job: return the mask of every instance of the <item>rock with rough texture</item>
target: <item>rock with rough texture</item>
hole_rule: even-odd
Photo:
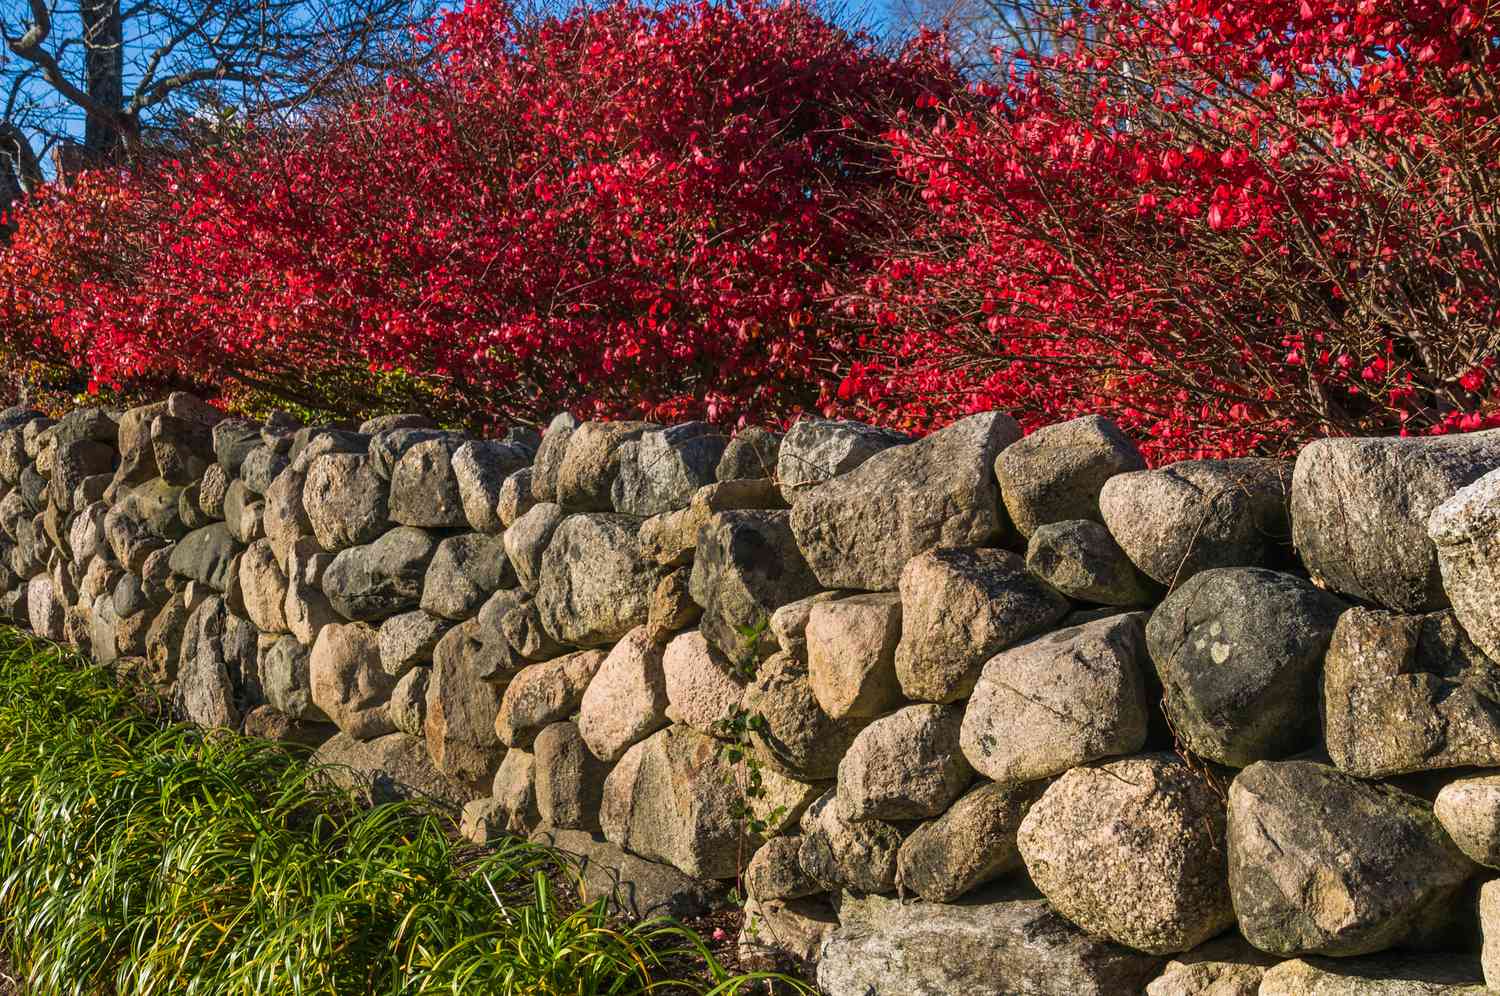
[[[542,729],[551,724],[566,719],[578,710],[588,685],[603,664],[606,654],[598,650],[586,650],[551,661],[530,665],[520,670],[505,689],[497,714],[493,718],[493,727],[501,742],[510,747],[529,748]]]
[[[286,570],[290,550],[299,538],[313,536],[313,528],[303,504],[303,495],[306,479],[306,472],[288,468],[276,478],[266,492],[262,517],[262,526],[280,565]]]
[[[389,697],[395,681],[380,669],[378,639],[375,629],[360,623],[326,625],[319,633],[309,658],[309,679],[312,702],[344,733],[358,740],[370,740],[396,731],[389,714]]]
[[[1209,941],[1170,960],[1158,977],[1145,990],[1146,996],[1257,996],[1262,979],[1267,969],[1278,960],[1255,949],[1236,933],[1229,933]]]
[[[530,464],[530,453],[525,449],[498,441],[472,440],[462,444],[452,453],[451,464],[465,518],[470,528],[485,534],[499,534],[507,525],[500,516],[501,491],[506,478]]]
[[[1483,940],[1482,957],[1482,968],[1485,981],[1492,989],[1500,987],[1500,880],[1493,880],[1482,884],[1479,893],[1478,910]]]
[[[702,616],[702,608],[692,601],[690,587],[691,569],[679,568],[664,576],[653,590],[646,626],[652,642],[664,645],[676,634],[695,625]]]
[[[778,450],[775,476],[784,494],[789,496],[836,476],[850,472],[877,453],[890,447],[910,442],[910,436],[856,422],[804,419],[793,425],[783,438]]]
[[[738,510],[715,513],[700,527],[690,583],[691,596],[704,610],[699,629],[724,655],[737,662],[751,656],[765,658],[776,647],[768,629],[771,614],[782,605],[814,593],[821,587],[798,548],[790,526],[790,512],[769,510]]]
[[[1445,785],[1434,799],[1434,814],[1454,843],[1474,862],[1492,868],[1500,868],[1500,775],[1491,774],[1462,778]]]
[[[425,730],[428,746],[438,770],[463,783],[479,786],[489,779],[501,761],[504,751],[496,732],[496,713],[501,710],[501,698],[506,689],[484,679],[465,654],[465,629],[473,626],[472,621],[452,631],[438,644],[434,653],[425,706]]]
[[[538,503],[518,518],[503,534],[502,543],[520,585],[528,591],[535,593],[539,584],[544,553],[556,530],[567,516],[560,506],[552,503]]]
[[[746,679],[706,639],[700,632],[695,630],[679,635],[667,644],[661,655],[661,664],[668,703],[667,718],[673,722],[685,724],[705,734],[718,735],[739,709]]]
[[[986,665],[963,717],[960,741],[964,755],[979,773],[1001,784],[1017,784],[1052,776],[1089,761],[1139,751],[1146,742],[1148,711],[1143,668],[1145,641],[1138,616],[1129,614],[1110,617],[1046,635],[999,654]]]
[[[1068,520],[1041,524],[1031,534],[1026,553],[1027,569],[1060,593],[1073,600],[1109,606],[1129,607],[1147,605],[1159,599],[1161,589],[1156,583],[1140,573],[1103,525],[1089,520]]]
[[[216,523],[189,534],[178,543],[171,554],[170,565],[174,573],[206,584],[220,592],[228,591],[231,572],[242,550],[223,523]]]
[[[567,652],[567,648],[553,639],[542,624],[540,612],[534,600],[512,589],[512,596],[519,596],[514,605],[500,619],[500,631],[515,654],[524,660],[537,662],[551,659]]]
[[[746,479],[770,479],[776,475],[779,451],[782,439],[782,435],[760,427],[748,427],[735,433],[726,446],[717,466],[715,477],[722,482]]]
[[[427,568],[437,548],[437,540],[432,534],[410,527],[399,527],[381,536],[372,543],[339,551],[323,574],[322,586],[331,605],[346,618],[353,620],[376,620],[418,607]]]
[[[842,597],[848,593],[837,591],[829,591],[814,594],[779,607],[771,616],[770,629],[781,651],[805,661],[807,652],[806,628],[812,609],[816,604]]]
[[[615,511],[636,516],[647,517],[687,506],[697,489],[716,481],[716,469],[729,440],[708,423],[690,422],[644,432],[638,439],[624,444],[620,451],[619,471],[611,486],[611,503]]]
[[[1494,705],[1500,701],[1500,670],[1472,644],[1450,611],[1414,616],[1356,607],[1340,616],[1324,662],[1323,683],[1324,733],[1330,757],[1339,769],[1367,779],[1450,767],[1500,765],[1500,716]]]
[[[541,826],[531,835],[533,839],[573,857],[578,865],[582,898],[589,902],[602,898],[608,899],[611,910],[630,918],[669,916],[682,919],[698,916],[726,905],[722,890],[714,885],[687,875],[668,864],[648,860],[626,852],[615,844],[597,839],[588,832]]]
[[[1161,960],[1088,936],[1052,911],[1045,902],[1017,890],[996,890],[980,900],[961,905],[906,903],[872,897],[855,904],[845,900],[841,910],[841,924],[823,947],[816,978],[826,996],[1117,996],[1142,992]]]
[[[1294,576],[1255,568],[1222,568],[1197,573],[1168,596],[1151,615],[1146,633],[1150,654],[1165,691],[1164,707],[1175,733],[1187,747],[1209,760],[1234,767],[1291,756],[1315,744],[1320,734],[1319,715],[1308,706],[1317,700],[1322,661],[1345,602]]]
[[[434,649],[442,638],[452,627],[452,622],[419,609],[389,617],[380,624],[378,638],[381,666],[384,671],[393,677],[400,677],[413,667],[431,662]]]
[[[289,459],[286,454],[273,447],[264,445],[251,451],[246,457],[240,469],[240,477],[250,491],[257,495],[264,495],[279,474],[289,466]]]
[[[532,750],[535,758],[535,781],[538,810],[545,824],[564,829],[598,830],[600,808],[605,780],[612,766],[597,759],[586,746],[575,723],[559,722],[547,726],[537,736]]]
[[[553,417],[544,433],[533,463],[532,493],[537,502],[557,502],[557,484],[562,462],[572,435],[580,423],[570,414],[564,412]]]
[[[206,426],[162,412],[152,419],[150,430],[153,457],[161,477],[173,485],[184,486],[201,477],[207,466],[214,462],[212,431]]]
[[[1140,951],[1159,955],[1186,951],[1222,932],[1235,922],[1226,869],[1224,804],[1208,780],[1174,755],[1149,755],[1072,769],[1052,783],[1030,809],[1019,828],[1017,842],[1030,877],[1057,911],[1087,932]]]
[[[317,457],[309,465],[302,491],[302,504],[314,535],[325,550],[334,551],[369,543],[377,539],[391,527],[388,505],[388,487],[376,472],[369,457],[363,454],[332,452]]]
[[[905,840],[898,853],[898,883],[904,888],[931,902],[950,902],[1002,876],[1020,869],[1023,864],[1017,841],[1017,831],[1030,808],[1047,784],[1042,781],[1009,788],[986,782],[966,792],[943,815],[922,825]]]
[[[314,754],[314,762],[322,766],[319,770],[336,785],[355,792],[369,805],[416,798],[431,800],[457,809],[469,796],[469,790],[449,779],[434,767],[425,745],[420,738],[397,732],[365,742],[341,732],[323,743]]]
[[[217,597],[208,597],[195,608],[185,622],[175,690],[176,703],[183,715],[193,722],[208,728],[234,728],[240,720],[224,646],[228,626],[223,600]]]
[[[1291,535],[1288,508],[1292,467],[1287,461],[1244,457],[1240,459],[1185,461],[1154,469],[1120,474],[1107,479],[1098,498],[1102,517],[1112,536],[1140,571],[1171,589],[1199,571],[1216,567],[1269,566],[1283,555],[1287,538]]]
[[[1292,502],[1296,549],[1316,584],[1400,611],[1414,612],[1445,608],[1450,602],[1442,584],[1436,545],[1427,533],[1433,512],[1462,488],[1500,466],[1500,430],[1428,437],[1313,440],[1299,454],[1293,479]]]
[[[759,900],[752,898],[745,903],[741,929],[737,942],[737,954],[741,968],[747,971],[777,972],[808,979],[813,979],[819,951],[838,926],[837,916],[831,903],[822,898],[806,898],[787,900]]]
[[[886,712],[902,700],[894,665],[895,650],[902,631],[901,601],[898,595],[881,593],[861,595],[817,604],[811,610],[806,628],[809,682],[820,707],[832,718],[872,718]]]
[[[1482,973],[1472,959],[1450,954],[1436,955],[1393,954],[1370,958],[1350,959],[1308,958],[1281,962],[1267,969],[1261,980],[1258,996],[1487,996],[1494,991],[1482,985]]]
[[[663,861],[694,877],[717,879],[735,878],[757,845],[754,834],[743,833],[737,805],[742,802],[731,765],[722,754],[716,741],[686,727],[672,726],[629,748],[605,780],[600,816],[604,837],[623,848],[652,860]]]
[[[1428,804],[1389,786],[1363,782],[1327,766],[1307,761],[1260,762],[1242,771],[1230,785],[1227,833],[1230,889],[1242,933],[1258,949],[1285,957],[1311,953],[1342,957],[1373,953],[1397,945],[1444,913],[1475,868],[1445,834]]]
[[[419,666],[408,670],[396,682],[391,694],[390,707],[391,718],[398,731],[419,738],[425,736],[426,714],[426,702],[431,673],[431,667]]]
[[[613,514],[570,515],[557,527],[544,553],[535,597],[545,629],[559,642],[581,647],[597,647],[615,642],[648,619],[651,594],[664,571],[642,557],[636,540],[637,522],[627,517]]]
[[[452,462],[453,453],[461,444],[457,437],[444,436],[419,442],[406,450],[394,467],[390,480],[389,510],[392,521],[411,526],[431,528],[468,526],[468,522],[457,477]]]
[[[516,579],[500,538],[477,533],[467,533],[445,538],[439,542],[425,575],[420,606],[432,614],[455,621],[471,618],[497,589],[514,586]]]
[[[212,444],[216,461],[232,476],[237,475],[244,460],[254,449],[263,444],[259,425],[250,420],[238,418],[229,418],[218,422],[212,429]]]
[[[893,590],[899,582],[903,565],[916,555],[935,548],[982,545],[998,538],[1004,528],[992,466],[998,454],[1021,436],[1019,426],[1009,416],[993,412],[968,417],[916,442],[886,449],[870,457],[856,469],[798,494],[790,520],[797,543],[822,587],[873,590]]]
[[[969,697],[985,663],[999,651],[1054,627],[1071,609],[1068,600],[1028,571],[1020,557],[1004,550],[962,548],[931,551],[911,559],[903,568],[900,581],[902,629],[893,664],[903,695],[917,701],[950,702]]]
[[[659,427],[647,422],[605,422],[589,421],[578,425],[569,438],[556,477],[556,502],[570,511],[593,512],[612,512],[612,489],[620,473],[622,449],[626,443],[638,440],[644,433]]]
[[[800,819],[802,837],[799,849],[799,861],[805,873],[828,890],[849,890],[862,895],[894,892],[897,886],[898,854],[903,842],[903,831],[895,824],[877,820],[853,821],[840,803],[836,791],[830,791],[812,803]]]
[[[322,577],[333,558],[330,554],[322,552],[314,538],[304,537],[293,544],[288,556],[287,568],[288,588],[284,610],[290,632],[305,646],[310,647],[323,626],[339,620],[321,587]]]
[[[843,811],[853,820],[879,819],[896,820],[926,819],[942,814],[959,797],[972,779],[973,771],[958,748],[962,708],[921,703],[900,709],[869,724],[855,739],[838,766],[837,794]]]
[[[506,476],[500,488],[496,511],[502,526],[507,530],[539,501],[532,490],[534,471],[533,467],[524,467]]]
[[[246,615],[264,633],[289,633],[286,616],[287,579],[271,550],[270,541],[262,539],[250,544],[240,556],[237,577],[239,584],[239,601]]]
[[[1432,512],[1427,523],[1427,535],[1435,546],[1443,589],[1450,600],[1456,617],[1473,640],[1491,659],[1500,659],[1500,469],[1460,489]]]
[[[317,722],[327,721],[328,717],[312,700],[310,669],[310,650],[291,636],[283,636],[273,643],[264,656],[261,678],[266,697],[270,704],[293,719]]]
[[[803,870],[799,857],[801,842],[800,835],[774,837],[761,846],[752,857],[744,872],[745,890],[749,897],[760,901],[797,899],[823,892],[823,887]]]
[[[669,704],[661,648],[651,641],[644,628],[638,627],[627,634],[610,650],[584,692],[579,707],[578,725],[580,734],[590,751],[603,762],[615,762],[632,746],[669,724],[667,709]]]
[[[834,719],[822,709],[813,691],[806,664],[788,654],[776,654],[762,663],[744,694],[743,709],[761,720],[751,735],[759,759],[770,768],[790,777],[810,783],[834,778],[842,758],[867,722],[856,718]]]
[[[1004,504],[1012,522],[1023,536],[1030,537],[1044,524],[1072,520],[1102,521],[1098,497],[1105,482],[1114,475],[1146,469],[1146,463],[1136,445],[1109,419],[1095,415],[1041,427],[1003,450],[993,464]]]

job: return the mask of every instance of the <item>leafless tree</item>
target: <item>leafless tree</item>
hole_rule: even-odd
[[[947,29],[955,60],[962,69],[977,75],[992,73],[1004,60],[1017,54],[1051,54],[1076,42],[1076,28],[1063,26],[1085,7],[1086,0],[891,0],[890,19],[892,28],[901,33],[922,27]]]
[[[132,158],[217,115],[287,111],[319,97],[352,75],[380,70],[407,41],[407,29],[433,13],[435,0],[0,0],[0,210],[42,179],[44,158],[60,143],[81,142],[84,155],[96,162]]]

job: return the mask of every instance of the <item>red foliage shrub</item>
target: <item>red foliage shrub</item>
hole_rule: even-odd
[[[1456,0],[1379,3],[1368,0],[1101,0],[1085,22],[1063,26],[1080,40],[1049,57],[1021,58],[1002,84],[980,87],[946,104],[936,125],[903,122],[888,136],[924,205],[876,273],[850,300],[852,314],[875,325],[869,357],[844,382],[840,394],[887,420],[922,425],[960,409],[1015,410],[1032,424],[1106,410],[1149,437],[1154,459],[1284,449],[1296,439],[1326,433],[1438,433],[1500,424],[1494,374],[1500,275],[1496,193],[1500,14]]]
[[[887,107],[955,86],[941,59],[925,50],[890,58],[795,3],[670,4],[660,9],[621,3],[521,27],[499,1],[473,0],[432,28],[437,58],[431,67],[339,104],[290,131],[263,133],[195,160],[125,177],[95,175],[66,193],[50,191],[23,209],[15,242],[0,254],[0,331],[9,341],[61,353],[107,385],[162,379],[254,388],[337,412],[369,403],[357,391],[427,393],[465,420],[538,416],[565,404],[584,414],[774,418],[829,400],[849,345],[832,332],[833,280],[869,271],[868,249],[889,229],[868,194],[893,181],[892,162],[878,141]]]

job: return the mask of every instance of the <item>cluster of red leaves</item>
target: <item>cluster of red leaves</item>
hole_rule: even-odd
[[[1500,15],[1459,0],[1234,0],[1100,0],[1086,18],[1060,26],[1059,46],[1047,55],[1020,56],[1001,84],[976,88],[948,105],[936,126],[901,123],[887,136],[923,203],[902,241],[851,300],[851,312],[874,324],[870,356],[846,377],[840,393],[898,421],[921,425],[955,408],[1014,410],[1033,425],[1094,411],[1111,412],[1147,438],[1154,459],[1287,450],[1300,439],[1327,433],[1440,433],[1500,425],[1492,367],[1500,340],[1500,242],[1496,198]]]
[[[962,86],[929,39],[896,57],[837,29],[801,4],[752,0],[645,7],[629,1],[520,26],[500,0],[474,0],[432,28],[433,61],[286,128],[260,131],[191,159],[46,190],[23,208],[13,245],[0,252],[0,339],[37,357],[60,356],[106,385],[183,381],[348,412],[373,388],[437,398],[466,420],[537,419],[564,405],[581,414],[776,420],[816,408],[924,430],[972,410],[1009,409],[1031,425],[1102,410],[1143,436],[1152,459],[1282,450],[1319,433],[1444,433],[1500,424],[1494,360],[1499,339],[1500,14],[1455,0],[1100,0],[1058,29],[1048,53],[1014,53],[1000,80]]]
[[[936,48],[891,57],[795,3],[673,3],[657,9],[623,2],[522,26],[501,1],[473,0],[431,28],[435,60],[289,128],[257,134],[194,159],[127,176],[94,175],[66,192],[49,191],[25,207],[14,243],[0,254],[0,324],[7,339],[62,353],[107,386],[162,379],[241,385],[333,411],[351,407],[349,369],[370,370],[381,383],[421,381],[471,421],[540,417],[564,405],[582,414],[777,419],[830,400],[848,353],[830,318],[836,278],[869,272],[886,224],[871,193],[894,182],[893,163],[879,141],[889,108],[957,84]]]

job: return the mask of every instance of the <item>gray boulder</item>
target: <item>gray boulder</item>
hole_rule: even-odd
[[[929,902],[950,902],[1024,866],[1017,844],[1017,832],[1025,816],[1046,785],[1043,781],[1007,788],[986,781],[966,793],[938,818],[923,824],[905,840],[898,853],[898,882],[903,890],[910,890]]]
[[[170,566],[174,573],[206,584],[220,592],[228,591],[231,572],[243,548],[233,537],[224,523],[217,523],[191,533],[182,539],[171,552]]]
[[[1086,935],[1050,909],[1047,903],[1021,890],[998,888],[966,904],[905,903],[876,897],[841,904],[839,927],[823,947],[817,973],[818,986],[829,996],[1056,996],[1121,996],[1142,991],[1162,961]]]
[[[470,528],[482,533],[497,534],[507,527],[500,514],[501,493],[505,482],[510,476],[529,465],[532,452],[520,447],[496,441],[471,440],[458,447],[452,454],[451,463],[465,517]]]
[[[223,599],[209,596],[194,609],[185,622],[175,690],[176,705],[184,716],[198,725],[210,728],[235,728],[241,719],[236,703],[225,646],[228,624]]]
[[[693,599],[704,611],[699,626],[708,640],[733,661],[766,656],[776,648],[768,629],[771,614],[783,604],[815,593],[821,587],[796,544],[788,511],[737,510],[715,513],[700,527],[689,590]]]
[[[690,422],[643,433],[637,440],[625,443],[620,452],[619,472],[611,487],[612,507],[617,512],[644,517],[686,507],[698,488],[714,482],[717,467],[729,441],[712,426],[703,422]]]
[[[502,687],[483,678],[479,670],[472,667],[465,646],[466,630],[474,626],[472,622],[450,631],[435,649],[427,690],[425,708],[425,733],[428,747],[437,768],[453,779],[478,788],[491,780],[505,752],[496,734],[495,716],[501,705]]]
[[[853,470],[874,454],[890,447],[910,442],[910,436],[856,422],[803,419],[792,426],[783,438],[778,449],[775,478],[788,498],[799,491]]]
[[[964,755],[979,773],[1005,786],[1055,776],[1091,760],[1137,752],[1146,744],[1148,713],[1143,667],[1146,641],[1137,615],[1116,615],[1043,636],[995,656],[985,667],[963,716],[960,741]]]
[[[302,503],[314,535],[325,550],[335,551],[372,542],[391,528],[386,482],[377,475],[368,456],[355,453],[332,452],[320,455],[311,461],[302,491]]]
[[[1019,426],[1007,416],[996,412],[970,416],[917,442],[880,451],[849,472],[797,494],[790,522],[797,542],[822,587],[889,591],[897,586],[903,565],[916,555],[934,548],[983,545],[998,538],[1004,528],[992,466],[997,455],[1021,436]]]
[[[1321,665],[1340,614],[1346,607],[1342,600],[1296,577],[1256,568],[1222,568],[1197,573],[1167,597],[1151,616],[1146,632],[1150,653],[1165,691],[1165,709],[1174,731],[1187,747],[1211,761],[1242,768],[1256,761],[1286,758],[1316,744],[1320,731],[1319,716],[1308,706],[1317,699]]]
[[[1324,663],[1322,701],[1325,739],[1330,757],[1340,770],[1368,778],[1455,767],[1500,765],[1500,717],[1494,705],[1500,701],[1500,670],[1474,646],[1450,612],[1408,615],[1355,607],[1339,617]]]
[[[855,739],[838,766],[837,793],[840,807],[852,819],[912,820],[941,815],[962,794],[974,775],[958,746],[962,708],[919,703],[872,721]]]
[[[1493,471],[1462,488],[1436,508],[1428,519],[1427,534],[1436,547],[1443,589],[1451,601],[1455,615],[1473,640],[1491,659],[1500,659],[1500,471]]]
[[[397,466],[406,453],[418,445],[434,441],[446,441],[452,439],[451,435],[435,427],[393,426],[369,433],[368,453],[375,471],[381,478],[388,481],[392,480]]]
[[[1104,482],[1099,499],[1102,519],[1116,541],[1142,573],[1171,589],[1199,571],[1215,567],[1269,566],[1282,556],[1291,531],[1288,513],[1291,467],[1287,461],[1247,458],[1222,460],[1186,461],[1155,469],[1115,475]]]
[[[532,493],[537,502],[557,502],[557,484],[562,462],[572,435],[579,425],[578,420],[564,411],[552,419],[544,432],[533,463]]]
[[[827,890],[847,890],[860,894],[892,893],[897,888],[898,858],[904,835],[900,825],[878,820],[853,820],[841,804],[835,791],[829,791],[813,803],[800,818],[801,837],[798,860],[805,873]]]
[[[620,470],[623,446],[658,426],[645,422],[591,422],[580,424],[569,438],[556,477],[556,502],[570,511],[595,512],[612,512],[612,491]]]
[[[1399,944],[1446,912],[1475,867],[1446,836],[1428,804],[1393,787],[1360,781],[1324,765],[1306,761],[1260,762],[1242,771],[1230,785],[1228,809],[1228,863],[1234,906],[1244,937],[1261,950],[1286,957],[1312,953],[1342,957],[1374,953]]]
[[[534,469],[530,467],[524,467],[506,476],[500,487],[496,510],[501,525],[508,530],[517,520],[538,503],[532,488]]]
[[[1031,534],[1026,553],[1026,565],[1030,571],[1066,597],[1077,601],[1120,607],[1149,605],[1160,598],[1161,587],[1139,572],[1105,527],[1097,522],[1085,520],[1068,520],[1041,524]]]
[[[583,647],[601,646],[615,642],[648,618],[651,594],[664,571],[642,557],[636,539],[637,521],[616,514],[584,514],[568,516],[556,529],[544,552],[535,599],[545,628],[558,642]]]
[[[265,653],[262,670],[262,683],[269,704],[295,720],[326,721],[328,716],[312,701],[310,670],[310,650],[291,636],[283,636],[276,640]]]
[[[432,669],[427,666],[417,666],[409,669],[397,680],[391,694],[390,713],[393,723],[400,732],[419,738],[425,737],[426,711],[426,702]]]
[[[264,495],[279,474],[289,466],[290,461],[286,453],[272,446],[262,445],[247,454],[240,468],[240,478],[249,489],[257,495]]]
[[[451,621],[419,609],[392,616],[380,624],[378,638],[381,666],[384,671],[394,677],[400,677],[412,668],[432,661],[433,652],[441,638],[453,627]]]
[[[392,521],[411,526],[435,528],[468,526],[468,522],[458,480],[451,460],[460,443],[456,437],[446,436],[421,442],[405,451],[395,466],[390,479],[389,511]]]
[[[535,592],[540,581],[543,555],[557,528],[567,516],[561,507],[553,503],[538,503],[517,518],[503,534],[502,542],[519,584],[529,592]]]
[[[418,607],[426,572],[437,548],[437,539],[427,532],[409,527],[397,527],[370,544],[343,550],[336,555],[323,576],[322,586],[332,607],[348,620],[376,620]]]
[[[1031,807],[1018,831],[1017,842],[1029,875],[1055,910],[1089,933],[1153,955],[1187,951],[1235,923],[1224,850],[1225,814],[1223,801],[1207,778],[1173,755],[1149,755],[1072,769],[1053,782]]]
[[[499,537],[474,532],[448,537],[439,542],[425,576],[421,598],[421,607],[432,614],[456,621],[472,617],[497,589],[514,586],[516,577]]]
[[[1042,525],[1070,520],[1102,521],[1098,498],[1105,481],[1117,474],[1145,470],[1147,466],[1138,448],[1113,422],[1100,416],[1088,416],[1040,428],[1004,449],[995,460],[994,467],[1004,504],[1012,522],[1025,537],[1031,537]]]
[[[1436,547],[1428,535],[1428,520],[1435,509],[1462,488],[1500,466],[1500,430],[1426,438],[1317,439],[1303,448],[1297,459],[1292,488],[1294,538],[1299,555],[1316,584],[1397,610],[1412,612],[1445,608],[1450,600],[1443,589]]]
[[[900,583],[902,623],[901,637],[895,653],[895,672],[904,696],[919,701],[952,702],[969,696],[986,661],[1003,649],[1054,627],[1071,609],[1068,600],[1028,571],[1020,558],[1006,550],[959,548],[931,551],[910,559],[902,570]]]
[[[538,734],[533,747],[537,806],[544,823],[562,829],[598,830],[600,809],[605,779],[612,767],[596,758],[586,746],[575,723],[563,721],[549,725]]]
[[[238,475],[242,464],[251,451],[263,444],[259,425],[249,420],[240,418],[226,418],[214,425],[212,429],[212,447],[216,461],[232,476]]]

